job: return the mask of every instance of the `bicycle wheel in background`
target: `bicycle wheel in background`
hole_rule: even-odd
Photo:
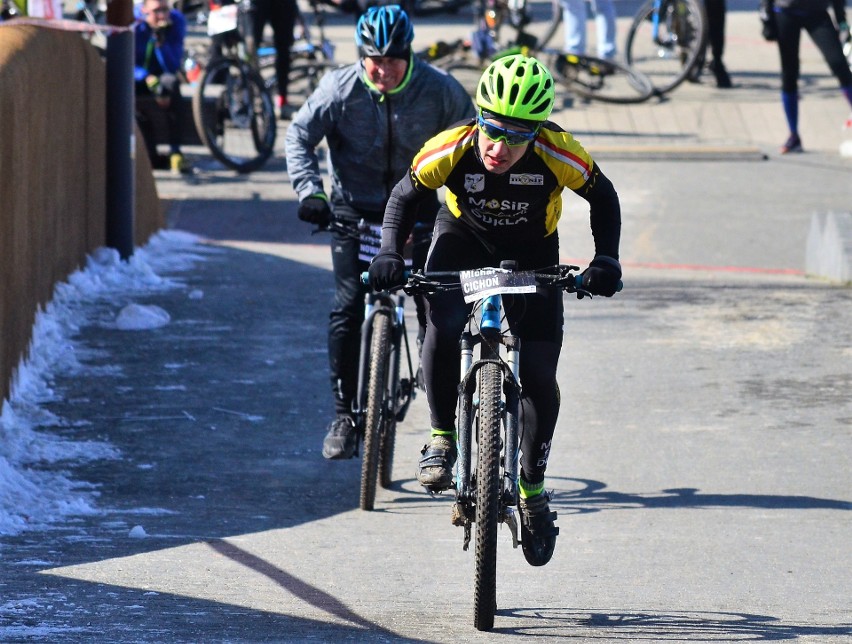
[[[379,448],[383,423],[385,419],[385,393],[388,374],[387,369],[389,357],[391,336],[390,321],[388,315],[376,314],[372,319],[370,359],[367,389],[367,398],[364,419],[360,498],[360,509],[370,511],[374,508],[379,461]]]
[[[501,457],[502,373],[498,365],[490,363],[483,366],[479,374],[480,379],[478,429],[475,514],[476,534],[474,594],[474,625],[477,630],[486,631],[493,627],[496,608],[496,559],[501,490],[500,461]]]
[[[617,61],[601,59],[594,57],[559,53],[548,59],[547,63],[555,79],[572,93],[583,98],[618,104],[630,104],[644,102],[654,94],[654,87],[649,78],[640,72]]]
[[[663,94],[674,89],[688,77],[705,49],[707,40],[707,18],[702,0],[647,0],[635,15],[626,39],[625,56],[627,64],[649,78],[657,94]]]
[[[223,59],[208,67],[202,75],[192,101],[194,122],[200,138],[218,161],[240,173],[252,172],[262,167],[273,153],[276,135],[276,121],[272,98],[259,74],[248,66],[232,59]]]

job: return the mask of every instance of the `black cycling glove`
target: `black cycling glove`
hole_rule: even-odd
[[[393,249],[387,248],[383,248],[372,260],[369,267],[369,283],[371,288],[375,291],[380,291],[387,290],[395,286],[399,286],[405,284],[405,265],[403,257]]]
[[[617,292],[622,275],[620,263],[614,258],[602,255],[598,255],[592,261],[587,269],[582,273],[583,277],[583,286],[590,294],[611,297]]]
[[[298,209],[298,216],[300,220],[323,227],[328,226],[331,218],[331,212],[326,196],[317,194],[310,196],[300,202]]]

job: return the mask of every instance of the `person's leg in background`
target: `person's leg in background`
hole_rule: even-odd
[[[710,64],[710,69],[714,74],[718,88],[729,88],[733,86],[723,60],[725,41],[726,0],[705,0],[708,23],[708,43],[712,57]]]
[[[279,112],[279,118],[288,119],[292,116],[293,110],[288,104],[287,95],[288,78],[290,71],[290,51],[294,42],[294,33],[298,9],[295,0],[255,0],[255,38],[258,43],[262,42],[264,28],[267,23],[271,26],[273,34],[273,44],[276,50],[275,64],[278,94],[274,99]]]
[[[560,0],[563,12],[564,46],[565,53],[582,54],[586,54],[586,33],[587,13],[586,0]]]
[[[844,54],[841,42],[837,31],[829,15],[825,13],[815,17],[805,25],[811,38],[823,56],[832,73],[837,79],[842,93],[852,108],[852,71]],[[852,116],[844,122],[844,128],[852,127]]]
[[[614,4],[612,0],[592,0],[593,9],[595,14],[595,18],[597,38],[597,57],[608,60],[615,58],[617,51],[616,36],[617,32],[616,23],[616,13]]]
[[[782,154],[793,152],[799,152],[803,150],[798,130],[798,82],[800,66],[799,55],[799,50],[802,26],[799,18],[793,14],[781,11],[776,13],[778,32],[777,39],[780,57],[782,86],[781,91],[781,97],[782,105],[788,125],[789,135],[787,140],[780,150]]]
[[[172,74],[163,74],[160,79],[163,101],[161,105],[166,116],[168,136],[168,143],[170,148],[169,159],[169,164],[173,173],[178,174],[188,172],[190,168],[181,150],[182,132],[181,128],[184,103],[181,93],[179,80],[177,76]]]

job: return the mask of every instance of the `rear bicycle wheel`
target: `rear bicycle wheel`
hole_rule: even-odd
[[[208,67],[203,74],[192,100],[193,117],[199,136],[215,158],[226,166],[242,173],[252,172],[262,167],[273,153],[276,135],[276,125],[274,108],[271,96],[259,74],[247,65],[232,59],[222,59]]]
[[[705,8],[701,0],[662,0],[659,4],[659,13],[655,8],[655,0],[647,0],[635,15],[627,36],[625,47],[625,57],[627,64],[648,77],[658,95],[672,90],[685,80],[701,58],[707,44],[707,21]]]
[[[360,492],[360,509],[370,511],[374,508],[379,461],[379,449],[383,424],[386,420],[385,407],[385,397],[390,346],[390,318],[380,313],[372,317],[371,344],[365,419]]]
[[[500,474],[502,387],[502,373],[498,365],[489,362],[480,370],[480,399],[478,433],[475,516],[476,534],[474,597],[474,625],[477,630],[486,631],[493,627],[496,608],[496,556],[501,490]]]
[[[571,92],[583,98],[618,104],[630,104],[644,102],[654,94],[654,88],[649,78],[640,72],[615,60],[607,60],[594,57],[560,53],[555,55],[549,62],[554,78]]]

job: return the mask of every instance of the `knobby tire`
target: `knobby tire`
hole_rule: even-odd
[[[385,412],[384,407],[391,336],[390,321],[388,315],[378,314],[372,318],[371,344],[366,408],[365,412],[360,497],[360,506],[362,510],[370,511],[374,509],[382,426],[385,421]]]
[[[248,173],[260,169],[273,153],[276,135],[276,121],[272,98],[261,76],[247,65],[232,59],[225,58],[210,65],[203,74],[192,100],[193,117],[199,137],[217,160],[226,166],[241,173]]]
[[[379,451],[378,475],[379,485],[383,488],[388,489],[392,482],[393,457],[395,444],[396,428],[398,420],[396,414],[397,395],[399,384],[400,355],[401,347],[396,345],[390,355],[394,364],[394,373],[389,373],[386,384],[387,396],[386,412],[380,436]]]
[[[488,631],[493,627],[496,608],[496,554],[501,490],[500,469],[502,402],[502,373],[498,364],[488,363],[480,369],[480,398],[478,432],[475,521],[476,525],[476,536],[474,598],[474,625],[477,630]]]

